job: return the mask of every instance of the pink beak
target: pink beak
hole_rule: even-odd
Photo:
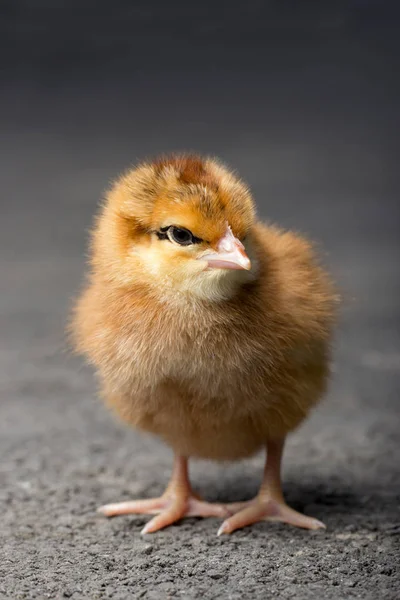
[[[223,237],[219,241],[217,247],[217,252],[207,254],[199,258],[207,263],[209,269],[214,268],[238,270],[250,270],[251,266],[251,262],[245,251],[243,244],[234,236],[229,225]]]

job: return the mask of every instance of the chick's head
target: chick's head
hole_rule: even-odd
[[[254,205],[247,187],[222,165],[211,159],[204,159],[194,156],[180,156],[142,165],[128,172],[118,180],[109,194],[98,228],[103,234],[95,236],[95,256],[108,256],[107,265],[110,276],[125,283],[143,283],[163,291],[171,291],[213,301],[231,297],[241,284],[254,277],[256,267],[251,248],[251,231],[254,220]]]

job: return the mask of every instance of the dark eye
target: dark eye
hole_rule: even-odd
[[[161,240],[169,239],[169,241],[176,243],[183,246],[186,246],[194,244],[201,243],[202,241],[201,239],[193,235],[192,232],[184,228],[175,226],[168,226],[162,228],[156,233],[157,237]]]
[[[189,230],[182,228],[171,226],[167,231],[169,239],[174,242],[184,246],[190,245],[194,243],[194,236]]]

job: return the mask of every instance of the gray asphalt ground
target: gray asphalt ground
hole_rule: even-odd
[[[162,23],[146,34],[147,13],[138,9],[133,44],[117,45],[129,36],[123,10],[117,24],[106,16],[83,48],[84,33],[90,31],[90,9],[77,20],[66,9],[58,28],[51,29],[24,3],[26,11],[18,22],[25,49],[10,34],[0,37],[12,60],[1,94],[0,129],[1,218],[0,223],[0,495],[0,598],[147,599],[333,599],[394,600],[400,597],[399,561],[400,439],[399,431],[400,329],[398,138],[399,117],[394,78],[396,67],[393,21],[332,9],[326,19],[307,14],[302,21],[277,21],[278,35],[267,41],[249,7],[225,30],[219,13],[215,30],[200,13],[200,26],[182,32],[177,21],[171,63],[162,54]],[[288,443],[284,469],[285,493],[293,506],[326,522],[327,531],[307,532],[272,523],[258,524],[227,537],[217,538],[218,520],[189,519],[151,536],[139,536],[147,517],[131,516],[108,520],[96,514],[96,507],[106,502],[160,494],[168,480],[172,454],[156,440],[131,431],[113,419],[98,401],[92,372],[68,352],[63,332],[69,308],[82,280],[87,231],[100,196],[111,178],[134,161],[159,152],[189,148],[221,156],[250,182],[262,216],[299,230],[316,240],[345,297],[336,340],[333,381],[325,401]],[[232,501],[252,497],[261,478],[262,456],[251,460],[230,466],[199,463],[192,464],[193,485],[209,499]],[[158,57],[142,68],[143,57],[157,38]],[[65,41],[72,30],[81,53],[65,49]],[[117,48],[112,55],[103,28],[114,32]],[[242,49],[234,40],[239,21],[245,42]],[[175,60],[181,43],[188,45],[181,62]],[[226,43],[219,45],[220,31],[225,31]],[[10,10],[3,30],[9,34]],[[196,48],[188,58],[191,40]]]

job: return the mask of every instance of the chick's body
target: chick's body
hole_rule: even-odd
[[[105,399],[127,423],[161,437],[179,456],[223,460],[234,460],[250,456],[270,441],[281,440],[302,421],[324,393],[329,371],[329,349],[334,315],[335,297],[329,278],[317,264],[310,244],[298,235],[256,222],[251,195],[241,182],[215,161],[187,156],[142,166],[124,176],[109,194],[93,233],[92,257],[89,283],[76,307],[74,329],[77,348],[86,354],[98,370]],[[228,256],[229,239],[235,240],[235,249],[251,259],[251,267],[212,268]],[[191,244],[176,243],[176,225],[191,233]]]

